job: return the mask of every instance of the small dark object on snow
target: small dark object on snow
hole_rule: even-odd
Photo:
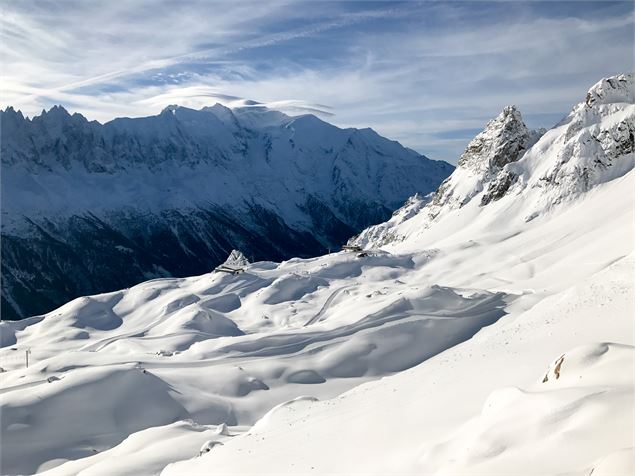
[[[356,245],[344,245],[343,247],[342,245],[342,250],[345,251],[358,252],[362,252],[363,250],[364,249],[360,246]]]
[[[201,456],[206,453],[207,453],[212,450],[215,446],[222,446],[223,444],[222,442],[213,440],[211,440],[204,443],[199,452],[199,456]]]
[[[362,252],[358,254],[357,253],[357,258],[363,258],[368,256],[368,253],[366,252]]]

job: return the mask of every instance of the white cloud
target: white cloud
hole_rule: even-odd
[[[353,3],[319,2],[119,2],[17,2],[5,5],[0,24],[0,56],[3,66],[0,88],[2,106],[12,105],[31,115],[57,102],[102,122],[121,115],[132,116],[154,114],[170,103],[198,107],[216,102],[234,105],[242,99],[253,99],[292,113],[309,111],[332,116],[328,120],[342,126],[369,127],[429,155],[448,160],[456,159],[468,138],[449,135],[448,131],[480,128],[506,104],[516,103],[524,113],[564,113],[584,96],[585,89],[601,77],[632,69],[633,13],[618,6],[601,14],[590,13],[548,15],[546,3],[539,14],[532,8],[517,8],[518,16],[497,21],[478,11],[482,3],[371,4],[366,8]],[[505,12],[506,4],[498,5],[498,10]]]

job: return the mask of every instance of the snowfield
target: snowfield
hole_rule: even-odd
[[[635,473],[635,203],[633,74],[602,80],[562,123],[546,133],[527,130],[517,109],[508,107],[465,152],[469,156],[431,198],[413,197],[389,222],[370,228],[350,242],[364,251],[343,251],[311,259],[249,263],[236,252],[226,264],[243,270],[237,273],[213,272],[192,278],[152,280],[121,291],[76,299],[46,315],[0,325],[2,474],[114,475],[257,474],[460,474],[623,475]],[[30,349],[30,366],[24,367],[25,350]]]

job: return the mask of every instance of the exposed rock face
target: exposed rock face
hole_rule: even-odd
[[[493,181],[489,182],[486,192],[482,195],[481,202],[482,206],[486,205],[492,201],[496,201],[503,197],[514,183],[518,177],[517,175],[509,171],[506,171],[499,173]]]
[[[231,109],[217,105],[199,110],[170,106],[157,116],[136,119],[120,118],[103,125],[57,107],[29,120],[11,108],[0,113],[2,144],[2,318],[7,319],[43,313],[77,296],[120,289],[154,277],[203,274],[224,261],[231,249],[240,249],[255,259],[282,260],[294,256],[309,257],[338,246],[364,227],[385,220],[410,194],[432,192],[453,169],[444,162],[432,161],[367,129],[340,129],[310,115],[292,117],[261,107]]]
[[[428,213],[429,219],[433,219],[430,215],[432,207],[429,201],[437,194],[428,194],[427,196],[415,195],[409,198],[402,207],[396,210],[388,221],[370,227],[364,230],[358,235],[351,238],[348,242],[349,245],[354,245],[364,247],[380,247],[392,242],[403,240],[403,235],[400,234],[398,225],[406,222],[420,213]]]
[[[481,203],[484,205],[503,196],[516,178],[514,174],[500,174],[501,170],[508,164],[518,161],[531,146],[544,134],[545,130],[534,131],[527,128],[518,109],[514,105],[505,107],[499,116],[487,124],[484,130],[472,140],[459,160],[458,167],[471,172],[473,184],[472,188],[454,197],[452,192],[457,188],[448,187],[439,197],[435,197],[434,203],[442,204],[459,201],[461,206],[466,203],[487,186],[487,192],[483,195]]]
[[[478,172],[485,176],[494,174],[507,164],[518,160],[527,149],[539,138],[539,134],[529,130],[524,123],[520,112],[514,105],[505,107],[498,117],[489,122],[483,131],[471,141],[458,161],[458,166]]]

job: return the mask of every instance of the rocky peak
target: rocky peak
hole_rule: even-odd
[[[43,118],[52,119],[66,119],[72,117],[69,113],[65,108],[60,105],[55,105],[47,111],[43,109],[40,118],[45,119]]]
[[[63,128],[72,126],[83,127],[89,123],[87,119],[81,114],[75,112],[72,116],[63,106],[55,105],[47,111],[43,110],[41,114],[32,118],[31,121],[36,126],[45,128],[47,130],[52,134],[56,136],[60,134]]]
[[[635,73],[628,73],[602,79],[590,88],[584,102],[577,105],[567,117],[558,126],[563,128],[562,142],[554,161],[533,181],[532,186],[542,188],[549,196],[552,203],[575,197],[597,185],[621,176],[630,171],[635,163]]]
[[[20,110],[16,110],[10,106],[3,110],[0,109],[0,123],[2,124],[3,132],[13,134],[17,133],[16,132],[15,128],[27,121]],[[5,140],[4,138],[1,139]]]
[[[401,239],[395,230],[399,225],[418,215],[425,217],[420,222],[425,228],[440,216],[464,206],[480,193],[485,191],[479,204],[485,205],[504,196],[518,177],[507,170],[505,166],[521,159],[527,150],[544,134],[545,130],[534,131],[527,128],[517,107],[511,104],[505,107],[497,117],[487,123],[483,131],[471,141],[459,159],[457,167],[453,174],[444,181],[435,193],[423,200],[413,197],[393,217],[390,221],[369,228],[350,241],[361,246],[381,246],[387,243]]]
[[[496,118],[488,122],[484,130],[475,137],[468,145],[458,162],[457,171],[440,187],[431,203],[438,205],[451,204],[459,207],[464,205],[484,189],[488,190],[482,202],[483,206],[493,199],[500,198],[513,183],[514,177],[500,177],[506,175],[505,166],[521,159],[527,150],[544,134],[544,130],[534,131],[527,128],[517,107],[512,105],[504,108]],[[506,184],[501,188],[500,183]]]
[[[523,121],[520,111],[514,105],[505,107],[501,113],[494,119],[488,122],[484,130],[475,137],[468,145],[458,162],[460,168],[468,169],[478,173],[488,175],[502,169],[506,164],[517,161],[531,144],[534,134],[527,127]]]
[[[0,110],[0,115],[5,115],[21,119],[25,119],[21,111],[19,110],[16,111],[12,106],[8,106],[4,111]]]
[[[518,200],[524,221],[532,220],[559,203],[578,197],[597,185],[611,181],[630,172],[635,164],[635,73],[628,73],[598,81],[589,91],[586,101],[575,106],[570,114],[546,134],[544,129],[534,131],[527,128],[518,109],[509,105],[472,140],[461,157],[453,174],[445,180],[428,201],[420,202],[414,197],[388,221],[368,228],[349,243],[369,248],[406,240],[421,233],[443,217],[477,199],[480,206],[486,206],[500,199]]]

